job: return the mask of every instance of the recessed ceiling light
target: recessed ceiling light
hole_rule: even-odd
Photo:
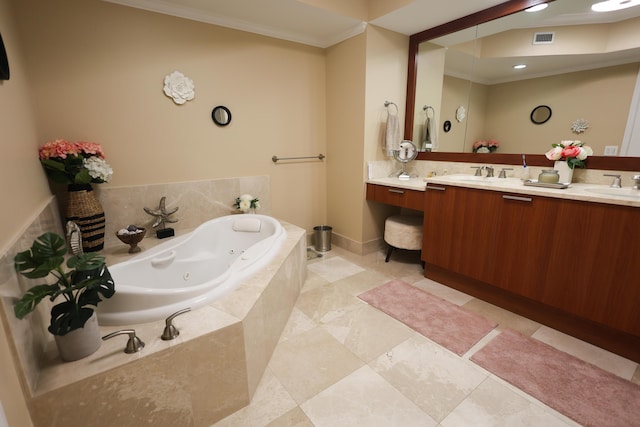
[[[514,67],[512,68],[517,69],[523,69],[527,67],[527,65],[525,64],[517,64],[512,66]]]
[[[640,5],[640,0],[606,0],[593,4],[591,8],[593,11],[600,12],[604,12],[615,11],[624,9]]]
[[[548,5],[547,3],[543,3],[535,6],[530,7],[526,9],[525,8],[525,12],[537,12],[545,9],[549,6]]]

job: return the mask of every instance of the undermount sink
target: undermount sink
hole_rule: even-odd
[[[631,198],[636,199],[640,199],[640,190],[636,190],[631,188],[614,188],[610,187],[604,188],[598,187],[596,188],[588,188],[584,190],[586,191],[597,194],[609,196]]]
[[[495,183],[499,184],[512,185],[515,183],[521,184],[523,182],[517,178],[505,178],[491,177],[459,174],[457,175],[445,175],[437,177],[440,178],[457,182],[484,183],[491,184]]]

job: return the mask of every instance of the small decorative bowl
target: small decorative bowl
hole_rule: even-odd
[[[138,232],[131,234],[122,234],[116,233],[116,237],[124,243],[130,245],[128,253],[137,253],[141,251],[141,249],[137,244],[143,239],[146,234],[146,229],[138,227]]]

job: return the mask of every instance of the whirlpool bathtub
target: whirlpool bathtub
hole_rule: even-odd
[[[162,319],[177,311],[188,307],[194,309],[204,305],[232,291],[242,280],[259,271],[274,257],[286,236],[286,232],[278,220],[264,215],[230,215],[207,221],[189,233],[169,240],[124,262],[108,266],[115,283],[116,292],[113,297],[100,303],[97,310],[100,325],[121,325],[141,323]]]

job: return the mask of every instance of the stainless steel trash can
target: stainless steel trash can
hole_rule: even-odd
[[[314,240],[315,250],[321,252],[331,251],[331,243],[332,227],[324,225],[314,226]]]

